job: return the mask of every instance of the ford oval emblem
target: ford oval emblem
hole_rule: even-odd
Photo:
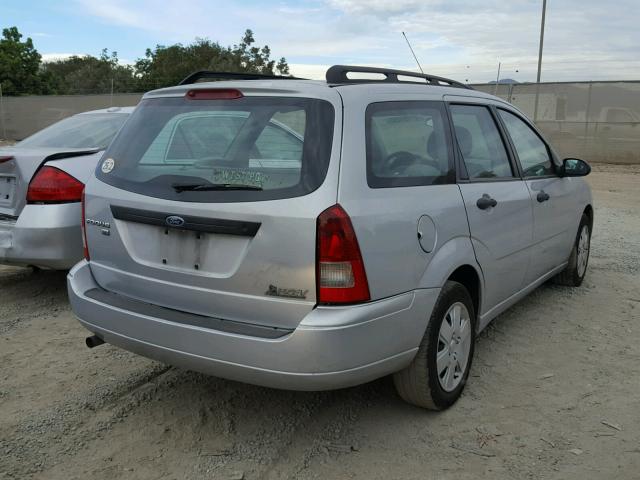
[[[165,222],[168,226],[175,227],[180,227],[184,225],[185,224],[185,220],[181,217],[173,215],[171,216],[166,217]]]

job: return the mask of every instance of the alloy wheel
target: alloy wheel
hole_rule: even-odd
[[[439,382],[443,390],[450,392],[456,389],[465,375],[471,348],[471,339],[472,331],[469,311],[463,303],[457,302],[450,306],[445,315],[440,327],[436,357],[436,363]]]

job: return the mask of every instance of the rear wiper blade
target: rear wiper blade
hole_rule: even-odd
[[[178,193],[186,191],[210,191],[233,190],[243,190],[260,191],[264,189],[259,186],[244,184],[215,184],[207,183],[205,184],[171,184],[172,188]]]

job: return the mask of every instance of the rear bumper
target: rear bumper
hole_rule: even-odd
[[[419,290],[363,305],[347,307],[318,307],[308,314],[294,331],[279,338],[265,338],[226,332],[209,328],[168,321],[139,312],[129,311],[88,297],[84,293],[99,287],[94,280],[87,262],[83,261],[71,270],[68,276],[68,288],[71,305],[81,324],[107,342],[138,354],[170,364],[233,380],[276,388],[299,390],[320,390],[340,388],[363,383],[402,369],[410,363],[417,350],[439,292],[438,288]]]
[[[25,266],[32,265],[45,268],[58,269],[69,269],[82,258],[81,215],[81,207],[79,202],[59,205],[28,205],[24,207],[16,222],[0,221],[0,263]]]

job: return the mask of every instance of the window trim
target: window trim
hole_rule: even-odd
[[[476,183],[503,182],[522,181],[522,172],[513,155],[511,148],[510,139],[506,138],[506,133],[503,129],[492,104],[477,102],[451,101],[445,103],[452,133],[452,139],[455,140],[455,149],[457,171],[460,175],[457,176],[457,183]],[[507,157],[512,170],[513,177],[477,178],[469,178],[464,159],[455,135],[455,127],[451,110],[451,106],[469,106],[486,108],[491,116],[497,129],[504,146]]]
[[[453,135],[445,102],[438,100],[430,100],[417,99],[413,100],[387,100],[368,103],[365,112],[365,148],[366,178],[368,187],[372,189],[424,186],[455,184],[458,170],[453,142]],[[441,177],[422,176],[394,178],[386,178],[373,175],[370,158],[371,146],[371,120],[375,109],[379,108],[386,105],[388,110],[395,108],[417,108],[424,106],[437,109],[441,114],[445,136],[449,167],[448,175]],[[440,178],[444,179],[441,181],[434,181]]]
[[[511,148],[514,160],[517,163],[521,176],[524,180],[537,179],[560,178],[560,175],[555,161],[556,157],[549,145],[538,130],[533,123],[523,116],[517,111],[502,107],[494,107],[496,111],[495,114],[507,138]],[[531,175],[525,175],[517,150],[505,123],[501,117],[498,110],[502,110],[513,115],[525,123],[541,141],[545,147],[554,173],[541,176]]]

